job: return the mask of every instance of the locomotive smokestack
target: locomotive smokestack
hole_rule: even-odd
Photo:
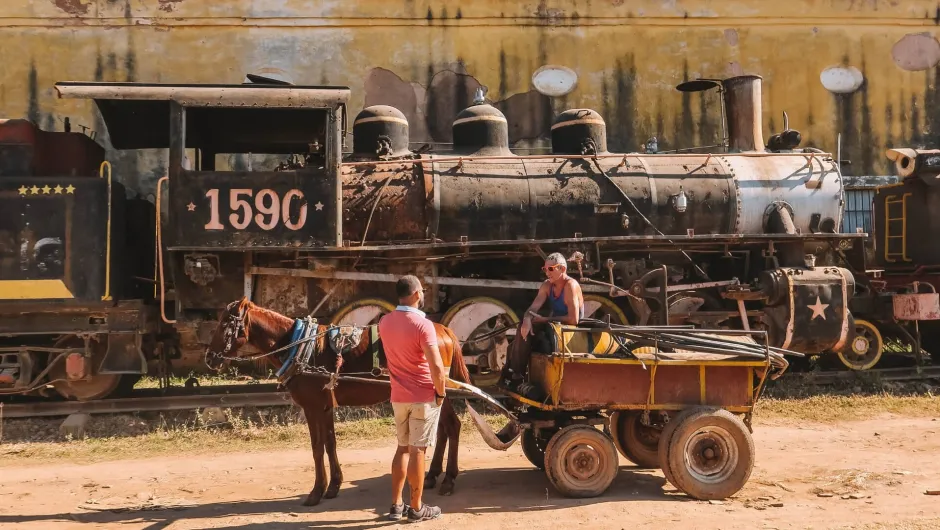
[[[730,78],[722,81],[726,111],[729,143],[729,151],[734,152],[764,150],[765,146],[762,134],[761,76],[745,75]]]

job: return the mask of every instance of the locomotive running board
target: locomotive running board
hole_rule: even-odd
[[[466,402],[467,409],[477,429],[488,446],[496,450],[504,451],[510,448],[522,433],[519,423],[518,418],[498,401],[475,386],[453,380],[448,378],[447,386],[468,392],[497,408],[501,414],[507,417],[511,421],[500,432],[503,438],[511,436],[508,440],[504,441],[472,406],[469,402]]]

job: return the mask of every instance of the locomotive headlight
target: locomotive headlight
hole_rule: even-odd
[[[684,213],[688,206],[688,198],[684,191],[681,187],[679,193],[675,196],[674,207],[676,211],[680,213]]]

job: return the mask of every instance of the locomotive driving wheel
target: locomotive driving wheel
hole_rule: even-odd
[[[331,323],[335,325],[349,325],[362,327],[370,325],[377,324],[381,317],[395,310],[395,306],[385,300],[374,298],[367,298],[350,303],[339,310],[331,319]]]
[[[606,316],[610,316],[610,323],[624,325],[630,324],[624,312],[610,299],[601,295],[591,294],[587,294],[583,296],[584,302],[584,317],[600,320],[604,320]]]
[[[106,354],[108,345],[106,340],[100,340],[90,339],[88,345],[91,351],[90,357],[82,358],[85,347],[85,341],[79,336],[68,336],[58,340],[55,344],[55,348],[71,348],[75,351],[64,354],[65,358],[59,359],[49,373],[49,379],[56,392],[66,399],[81,401],[91,401],[105,398],[115,392],[122,383],[122,374],[102,374],[96,373]],[[84,371],[88,375],[83,377],[80,373],[70,373],[67,363],[70,357],[74,360],[71,366],[76,366],[76,361],[85,364]]]
[[[517,314],[505,303],[490,297],[472,297],[463,300],[452,306],[441,318],[441,324],[450,328],[461,343],[464,358],[469,358],[467,365],[476,365],[478,370],[497,374],[505,366],[509,343],[507,332],[514,329],[519,322]],[[478,381],[479,384],[485,385],[491,381]],[[492,334],[503,328],[501,333]],[[480,336],[481,340],[472,340]]]
[[[882,356],[884,347],[884,343],[881,333],[872,323],[864,320],[855,319],[855,335],[849,347],[837,353],[838,357],[842,364],[851,370],[861,371],[870,369],[878,363]]]
[[[610,431],[614,442],[620,454],[641,468],[654,469],[660,467],[658,451],[659,442],[665,423],[661,415],[657,412],[651,412],[649,425],[644,425],[642,421],[642,411],[617,411],[610,416]]]

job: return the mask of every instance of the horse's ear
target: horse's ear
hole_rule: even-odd
[[[250,302],[247,297],[243,297],[238,304],[238,312],[239,316],[244,316],[247,312],[249,308]]]

